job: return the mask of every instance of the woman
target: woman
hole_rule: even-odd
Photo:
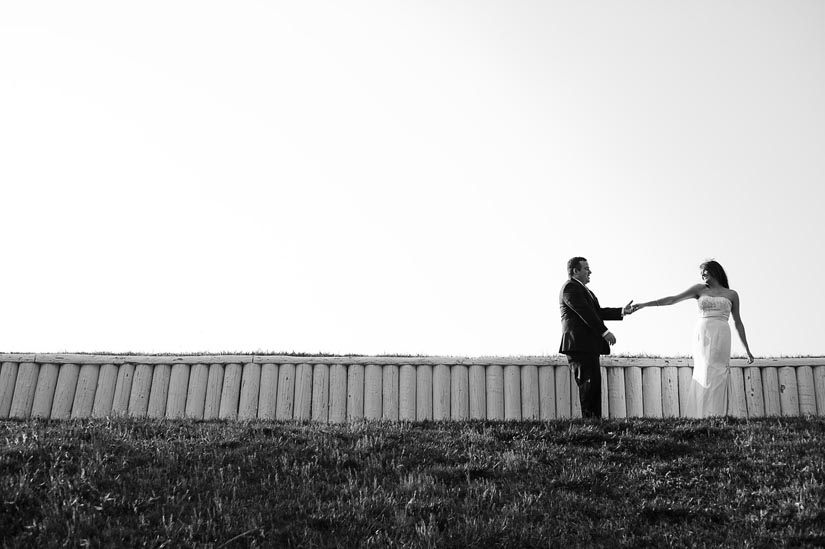
[[[749,348],[740,314],[739,297],[736,291],[730,289],[725,271],[718,262],[711,260],[700,265],[701,277],[705,283],[697,284],[677,295],[635,305],[634,311],[645,307],[673,305],[690,298],[697,299],[700,312],[700,317],[697,323],[693,343],[694,369],[686,407],[684,414],[688,417],[704,417],[720,415],[726,415],[731,342],[731,334],[728,322],[729,316],[732,312],[736,329],[747,353],[749,364],[753,363],[754,358]]]

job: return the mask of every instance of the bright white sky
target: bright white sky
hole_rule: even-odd
[[[663,1],[513,1],[164,2],[5,2],[0,10],[0,352],[276,352],[457,355],[555,355],[560,338],[558,299],[568,257],[584,255],[594,270],[590,286],[605,307],[673,295],[699,281],[698,264],[711,256],[722,263],[742,301],[742,316],[756,356],[825,355],[825,231],[823,225],[825,162],[825,3],[819,0]],[[690,301],[669,308],[644,310],[611,327],[619,340],[614,353],[688,356],[697,305]],[[743,352],[734,334],[734,355]]]

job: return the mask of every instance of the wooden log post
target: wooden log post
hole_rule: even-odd
[[[798,389],[796,375],[796,369],[791,366],[778,368],[779,382],[779,393],[782,416],[799,416],[800,414]]]
[[[450,372],[451,376],[450,385],[451,389],[450,416],[452,420],[465,420],[469,418],[469,371],[466,365],[459,364],[452,367]]]
[[[382,417],[383,399],[383,370],[381,365],[375,364],[367,364],[364,370],[364,419],[377,420]]]
[[[224,374],[224,364],[213,363],[209,365],[209,372],[207,382],[207,387],[204,405],[203,419],[208,420],[219,418],[220,412],[221,396],[223,392]]]
[[[382,419],[396,422],[399,418],[399,366],[396,364],[387,364],[382,366]]]
[[[548,365],[543,365],[538,368],[539,400],[540,419],[545,420],[556,419],[556,400],[555,377],[555,367]]]
[[[503,368],[499,365],[489,365],[486,369],[486,387],[487,419],[492,420],[503,420],[505,417],[504,404],[504,389]]]
[[[137,364],[135,368],[131,392],[129,399],[129,415],[133,417],[145,417],[147,413],[150,392],[152,383],[153,367],[151,364]]]
[[[18,370],[18,363],[14,362],[3,362],[0,366],[0,418],[8,418],[10,412]]]
[[[662,386],[662,380],[661,369],[657,367],[647,367],[642,369],[642,383],[643,413],[645,417],[659,418],[663,417]]]
[[[364,414],[365,373],[363,364],[350,364],[347,373],[347,421],[354,421],[363,419]]]
[[[556,410],[556,418],[563,419],[572,417],[573,409],[571,403],[571,384],[576,382],[572,379],[569,366],[564,365],[555,367]],[[575,399],[578,403],[578,394],[576,394]]]
[[[762,369],[762,376],[763,392],[765,407],[765,414],[770,417],[782,415],[780,397],[780,387],[778,375],[778,369],[775,367],[766,367]]]
[[[450,367],[443,364],[436,364],[433,370],[433,419],[437,421],[450,419]]]
[[[825,416],[825,366],[816,366],[813,370],[814,383],[816,403],[817,403],[817,414],[820,416]]]
[[[627,418],[627,410],[624,367],[607,367],[608,381],[608,405],[610,418]]]
[[[504,367],[504,409],[505,419],[517,421],[521,420],[521,369],[518,365],[508,365]]]
[[[94,404],[95,396],[100,368],[99,364],[83,364],[80,367],[71,413],[71,418],[86,418],[91,417]]]
[[[105,417],[111,414],[116,386],[118,373],[118,366],[109,363],[100,366],[95,394],[95,398],[91,416],[97,418]]]
[[[817,411],[813,371],[812,366],[802,365],[796,368],[797,382],[799,397],[799,407],[801,415],[816,415]]]
[[[600,366],[601,388],[601,417],[605,419],[609,418],[609,382],[607,378],[606,366]]]
[[[295,365],[291,363],[284,363],[279,366],[278,391],[276,409],[276,419],[281,420],[288,420],[293,419],[295,386]]]
[[[308,363],[303,363],[298,365],[296,370],[295,385],[295,396],[293,414],[293,418],[297,420],[307,421],[311,419],[312,391],[312,365]]]
[[[678,370],[679,395],[680,411],[680,417],[685,417],[686,413],[689,392],[692,381],[692,377],[693,369],[689,367],[679,367]]]
[[[186,408],[190,375],[190,364],[177,363],[172,365],[165,413],[166,417],[175,419],[184,417]]]
[[[743,370],[742,368],[737,367],[735,368],[729,368],[728,393],[728,414],[734,417],[747,417],[747,410]]]
[[[342,364],[334,364],[330,366],[329,407],[329,421],[332,423],[345,423],[347,416],[347,410],[348,390],[347,386],[348,378],[348,374],[346,366]]]
[[[468,372],[468,410],[470,419],[486,419],[487,415],[486,382],[486,369],[484,365],[474,364],[469,367]]]
[[[196,363],[191,366],[187,390],[185,410],[185,417],[192,419],[203,419],[209,374],[209,366],[202,363]]]
[[[417,365],[416,374],[416,381],[417,385],[416,392],[416,418],[418,421],[433,420],[433,377],[432,366],[425,364]]]
[[[119,366],[113,399],[111,413],[115,416],[123,416],[128,414],[129,404],[131,397],[131,392],[135,370],[135,365],[130,363],[126,363]]]
[[[679,402],[678,377],[678,368],[673,366],[667,366],[662,369],[662,416],[668,418],[679,417],[680,413]]]
[[[219,410],[219,419],[237,419],[241,384],[243,371],[243,367],[238,363],[228,363],[224,369],[224,377]]]
[[[399,419],[403,421],[414,421],[416,418],[416,391],[417,387],[416,374],[416,366],[408,364],[404,364],[400,366],[399,378]]]
[[[748,417],[765,417],[765,405],[762,384],[761,368],[756,367],[746,367],[743,373],[745,392],[745,398]]]
[[[50,418],[55,419],[66,419],[70,418],[75,395],[80,368],[78,364],[66,363],[60,366]]]
[[[254,362],[248,362],[243,365],[238,413],[238,419],[245,421],[256,419],[258,415],[259,400],[261,380],[261,365]]]
[[[329,422],[329,391],[330,383],[329,366],[326,364],[316,364],[313,366],[312,383],[313,387],[312,392],[312,403],[311,410],[312,420],[318,422]]]
[[[31,417],[36,418],[50,418],[52,406],[58,379],[59,369],[59,365],[50,363],[40,364],[35,394],[31,411]]]
[[[522,403],[521,416],[523,420],[536,420],[540,418],[539,388],[538,371],[538,367],[534,365],[528,364],[520,367],[521,395],[521,405]]]
[[[168,364],[156,364],[153,370],[152,382],[147,410],[147,416],[151,418],[161,418],[165,416],[168,393],[171,376],[171,366]]]
[[[644,403],[641,368],[636,366],[630,366],[625,368],[625,378],[627,409],[627,417],[643,417],[644,413]]]
[[[261,365],[261,373],[259,399],[257,416],[259,419],[272,420],[276,418],[277,414],[277,408],[276,406],[278,395],[279,365],[274,363],[265,363]]]
[[[15,381],[15,385],[10,408],[9,417],[26,419],[30,417],[40,369],[39,364],[29,362],[19,363],[17,375]]]

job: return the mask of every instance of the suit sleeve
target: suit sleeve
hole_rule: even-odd
[[[600,308],[600,317],[604,320],[610,320],[608,321],[617,320],[623,320],[622,308]]]
[[[563,291],[562,298],[569,308],[573,310],[590,329],[600,336],[608,330],[601,318],[584,294],[585,289],[577,290],[572,284]]]

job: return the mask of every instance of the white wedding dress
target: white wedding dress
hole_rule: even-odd
[[[731,331],[729,325],[729,319],[732,303],[728,298],[720,296],[710,296],[704,295],[699,297],[698,302],[700,317],[696,325],[693,344],[693,354],[694,368],[684,415],[688,417],[696,418],[727,415],[728,390],[731,342]]]

